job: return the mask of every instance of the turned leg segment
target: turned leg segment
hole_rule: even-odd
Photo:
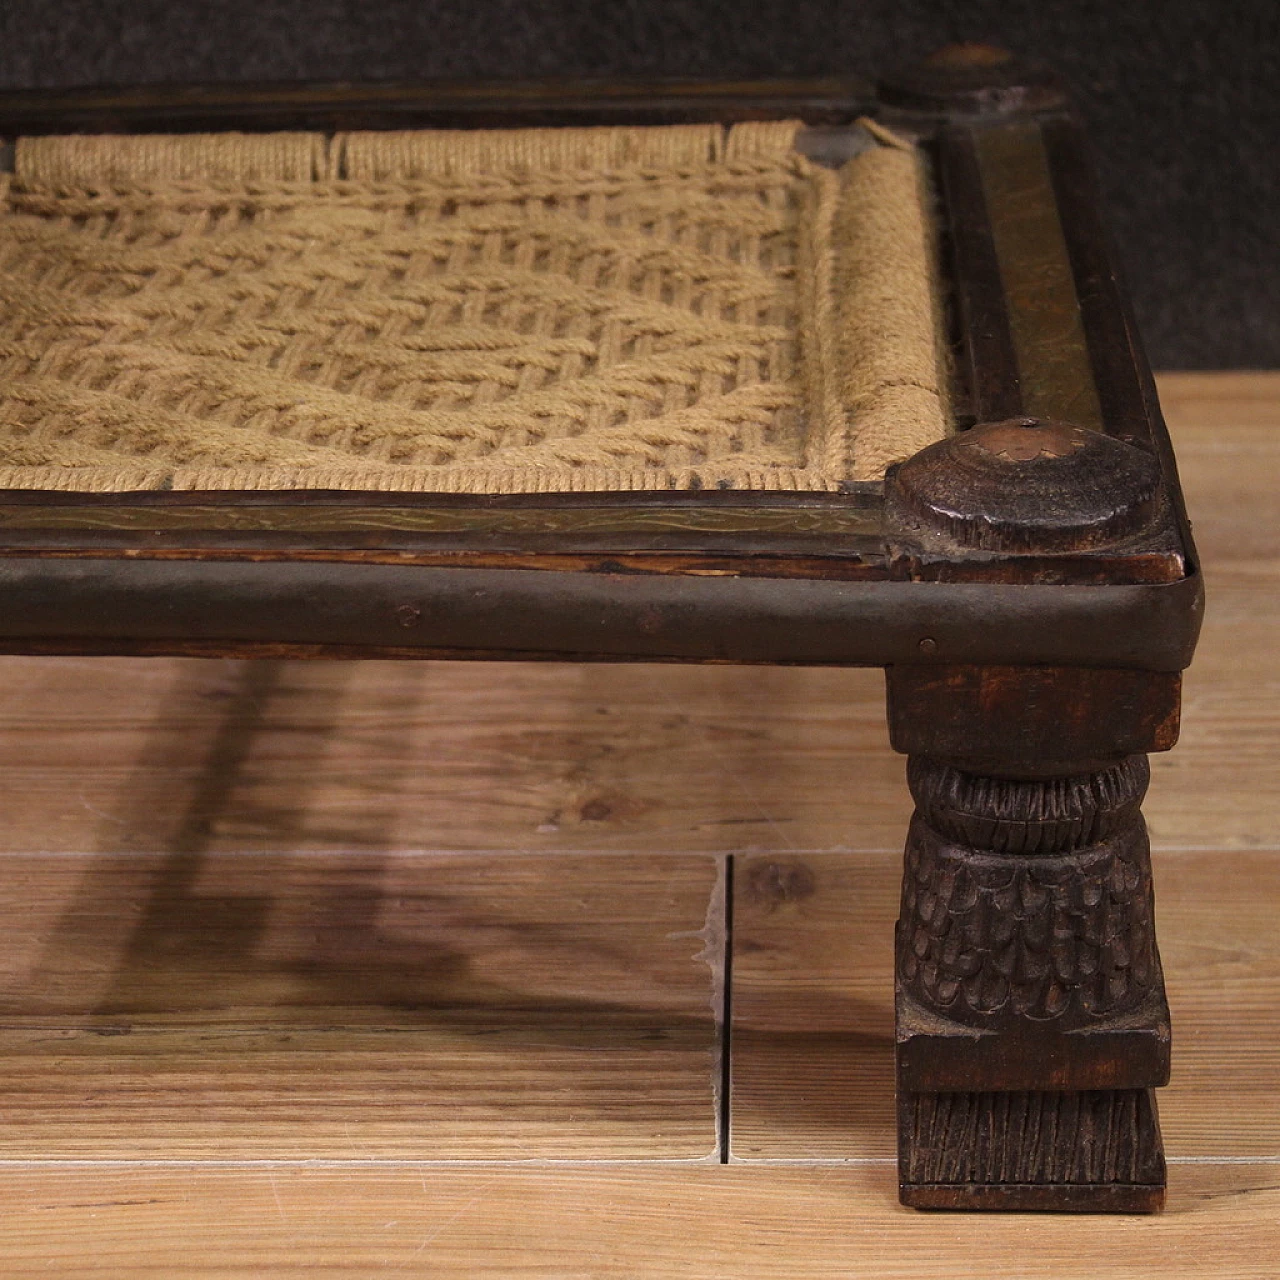
[[[1146,757],[1135,754],[1100,768],[1045,779],[986,777],[933,757],[912,756],[908,776],[917,807],[908,838],[896,953],[900,1180],[903,1203],[922,1207],[1145,1211],[1160,1207],[1165,1168],[1151,1089],[1168,1081],[1169,1020],[1154,933],[1149,848],[1139,808],[1148,780]]]

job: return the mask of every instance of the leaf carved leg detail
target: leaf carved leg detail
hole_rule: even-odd
[[[900,1179],[903,1202],[921,1207],[1026,1208],[1139,1211],[1158,1208],[1163,1196],[1164,1164],[1152,1089],[1167,1080],[1170,1030],[1155,936],[1149,846],[1140,808],[1148,779],[1147,758],[1138,755],[1063,776],[1026,779],[985,776],[930,757],[912,756],[907,775],[917,807],[908,836],[896,950]]]

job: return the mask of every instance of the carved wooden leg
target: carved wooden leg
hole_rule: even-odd
[[[899,1169],[902,1202],[915,1207],[1151,1212],[1163,1204],[1165,1168],[1152,1089],[1167,1082],[1170,1044],[1168,1014],[1154,932],[1149,846],[1139,808],[1150,776],[1145,753],[1076,763],[1057,754],[1044,736],[1072,683],[1045,672],[987,669],[950,681],[960,714],[923,725],[920,706],[949,686],[926,674],[898,677],[896,738],[930,739],[937,746],[971,745],[977,761],[917,752],[909,760],[908,777],[916,808],[908,838],[896,954]],[[995,770],[985,761],[1001,755],[1001,719],[1007,743],[1032,745],[1020,770],[1010,760]],[[997,695],[1009,686],[1040,695],[1018,716]],[[1086,709],[1079,721],[1085,736],[1125,737],[1102,714],[1090,725]]]
[[[976,776],[926,757],[911,758],[908,775],[917,807],[909,835],[897,943],[900,1178],[904,1202],[916,1206],[1142,1210],[1160,1207],[1165,1168],[1151,1088],[1168,1080],[1168,1018],[1154,937],[1148,841],[1138,809],[1148,778],[1146,756],[1135,755],[1108,769],[1063,779],[1017,780]]]

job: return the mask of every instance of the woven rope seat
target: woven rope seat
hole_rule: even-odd
[[[0,488],[74,490],[345,489],[489,494],[698,488],[837,491],[849,481],[870,480],[946,433],[945,366],[928,182],[917,152],[880,130],[840,168],[821,167],[796,151],[797,122],[719,126],[322,134],[37,137],[20,140],[0,206]]]

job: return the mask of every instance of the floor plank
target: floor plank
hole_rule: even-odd
[[[731,1153],[735,1160],[891,1159],[895,1151],[893,1089],[892,926],[896,916],[900,868],[887,858],[870,855],[812,855],[799,860],[755,856],[736,860],[734,918]],[[1155,853],[1158,929],[1174,1023],[1175,1065],[1171,1086],[1160,1093],[1160,1112],[1167,1153],[1172,1160],[1280,1159],[1280,1028],[1273,1011],[1280,1006],[1280,932],[1273,921],[1280,896],[1280,859],[1268,851]]]
[[[921,1214],[897,1207],[891,1167],[798,1169],[760,1168],[464,1170],[412,1169],[84,1170],[78,1183],[70,1171],[5,1169],[8,1210],[4,1224],[6,1280],[55,1274],[73,1280],[149,1280],[154,1277],[229,1278],[399,1275],[490,1280],[532,1276],[560,1280],[696,1280],[780,1276],[795,1280],[840,1280],[866,1275],[938,1280],[1092,1280],[1107,1275],[1146,1280],[1186,1277],[1269,1277],[1280,1214],[1280,1173],[1274,1165],[1194,1166],[1175,1186],[1165,1215],[1153,1219]]]
[[[896,855],[820,854],[800,857],[745,856],[735,859],[733,920],[730,1155],[735,1160],[890,1159],[896,1151],[893,1093],[893,925],[897,912],[902,859]]]
[[[1276,635],[1280,632],[1280,374],[1165,374],[1158,382],[1178,455],[1183,484],[1206,579],[1208,606],[1200,647],[1185,677],[1182,740],[1174,752],[1152,758],[1153,782],[1145,810],[1156,847],[1240,848],[1280,848],[1275,816],[1280,810],[1280,772],[1274,765],[1280,743],[1280,669],[1273,659]]]
[[[274,662],[0,657],[0,852],[168,851],[193,844],[214,851],[478,850],[531,852],[728,851],[745,848],[884,848],[898,844],[909,812],[901,762],[888,750],[881,671],[549,664]]]
[[[717,1034],[723,913],[717,860],[704,856],[466,856],[408,857],[179,854],[0,858],[0,1157],[77,1156],[156,1158],[707,1159],[716,1157]]]

